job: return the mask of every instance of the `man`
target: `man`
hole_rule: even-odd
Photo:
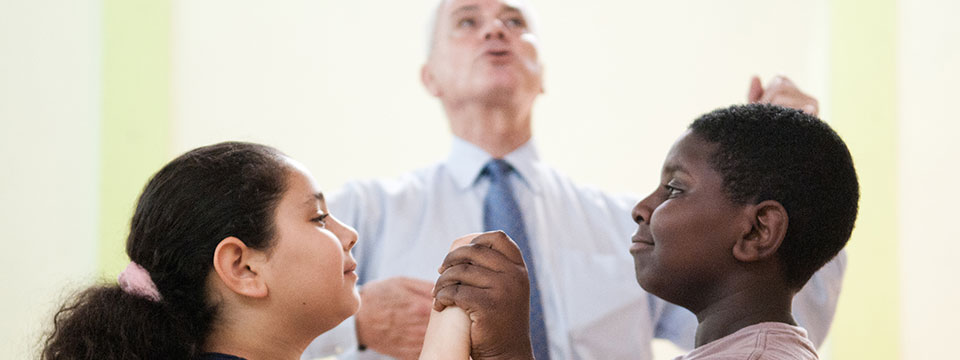
[[[629,214],[637,199],[616,197],[578,185],[540,161],[531,140],[531,114],[534,101],[542,92],[542,68],[524,4],[503,0],[447,0],[438,6],[430,54],[420,76],[427,91],[441,101],[455,139],[448,160],[391,180],[365,181],[348,184],[331,202],[331,213],[357,229],[362,239],[353,250],[360,266],[362,307],[355,317],[316,341],[304,355],[309,357],[360,348],[359,358],[376,358],[383,354],[401,358],[417,358],[432,303],[431,290],[440,263],[453,239],[468,233],[502,229],[518,242],[531,273],[531,322],[537,359],[650,359],[650,339],[657,337],[669,339],[682,347],[692,348],[696,319],[688,312],[641,291],[628,271],[634,264],[625,247],[635,227]],[[812,287],[799,294],[795,308],[796,316],[819,345],[832,319],[843,270],[842,259],[814,278]],[[777,78],[764,90],[755,78],[751,87],[749,101],[772,102],[816,112],[816,101],[797,90],[789,80]],[[626,337],[637,341],[618,341]]]

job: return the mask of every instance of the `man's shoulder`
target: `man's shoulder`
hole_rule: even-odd
[[[543,190],[547,195],[555,197],[559,196],[575,198],[580,201],[591,202],[597,202],[609,205],[614,204],[621,208],[625,204],[630,207],[638,201],[639,197],[634,194],[626,193],[616,193],[605,191],[594,185],[580,183],[561,171],[544,163],[541,163],[536,166],[540,177],[541,186]]]

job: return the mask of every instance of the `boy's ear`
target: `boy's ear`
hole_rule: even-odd
[[[734,244],[733,254],[736,259],[743,262],[752,262],[766,259],[774,255],[781,245],[786,233],[788,225],[788,216],[786,210],[779,202],[772,200],[767,200],[751,206],[747,209],[752,225],[749,231]]]
[[[235,293],[244,296],[255,298],[265,298],[268,294],[268,288],[264,277],[261,272],[265,257],[261,252],[246,246],[242,241],[235,237],[227,237],[221,241],[215,249],[214,258],[214,268],[218,276],[225,286]]]

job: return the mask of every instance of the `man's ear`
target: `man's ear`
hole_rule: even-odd
[[[544,68],[543,64],[540,64],[541,71],[539,77],[541,78],[539,79],[540,85],[540,95],[545,94],[544,77],[544,73],[543,75],[544,69]]]
[[[259,273],[266,258],[262,252],[249,248],[239,239],[231,236],[224,239],[216,247],[213,260],[216,273],[225,286],[235,293],[244,296],[255,298],[265,298],[268,294],[268,288],[263,275]]]
[[[421,66],[421,81],[426,89],[432,96],[436,97],[440,97],[441,92],[435,81],[435,78],[430,67],[429,61]]]
[[[750,205],[746,210],[752,224],[748,232],[738,240],[733,249],[733,254],[736,259],[743,262],[752,262],[766,259],[774,256],[784,239],[788,226],[788,216],[786,210],[779,202],[772,200],[767,200],[755,205]]]

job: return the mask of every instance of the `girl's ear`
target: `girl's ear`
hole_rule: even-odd
[[[213,264],[217,275],[226,287],[235,293],[243,296],[255,298],[263,298],[267,296],[269,291],[264,277],[260,274],[265,258],[263,252],[247,247],[240,239],[231,236],[221,240],[215,250]]]
[[[775,255],[783,241],[788,227],[788,216],[784,207],[778,201],[768,200],[750,206],[747,210],[753,224],[749,231],[734,244],[733,254],[736,259],[743,262],[753,262],[767,259]]]

